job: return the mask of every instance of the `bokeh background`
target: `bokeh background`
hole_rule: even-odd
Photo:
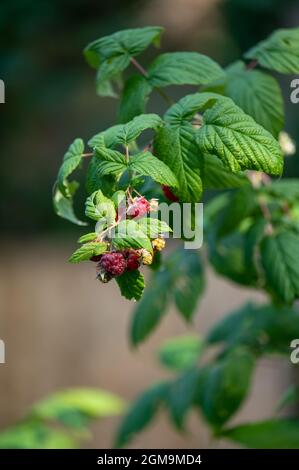
[[[55,216],[52,209],[51,194],[52,185],[65,150],[75,136],[85,139],[115,122],[118,101],[108,98],[100,98],[95,95],[94,73],[85,62],[82,53],[84,46],[92,40],[120,29],[149,25],[163,25],[166,29],[162,43],[162,50],[194,50],[208,54],[224,66],[240,57],[241,53],[279,27],[297,26],[299,22],[299,0],[115,0],[103,1],[81,0],[2,0],[0,6],[0,77],[6,84],[6,103],[0,106],[0,131],[1,153],[0,182],[1,241],[0,248],[0,336],[6,343],[6,364],[0,365],[0,430],[20,419],[33,402],[56,390],[73,386],[93,386],[110,390],[129,401],[150,384],[166,375],[158,363],[154,353],[164,339],[194,330],[202,335],[221,316],[244,301],[262,296],[232,285],[210,273],[208,287],[192,328],[186,326],[171,310],[156,333],[138,351],[130,349],[127,332],[132,304],[121,298],[115,285],[101,286],[94,280],[94,272],[88,263],[76,267],[66,262],[83,230]],[[290,380],[288,364],[280,361],[265,361],[259,366],[249,401],[235,420],[253,420],[271,415],[277,399]],[[139,436],[131,446],[143,448],[195,448],[209,446],[208,430],[196,415],[189,418],[190,434],[183,436],[176,435],[163,414],[149,430]],[[93,439],[84,445],[95,447],[110,447],[118,419],[112,418],[93,425]],[[299,136],[298,107],[289,101],[291,76],[280,80],[286,100],[287,130],[295,140]],[[288,160],[287,175],[299,176],[298,154]],[[158,95],[151,99],[149,109],[163,110],[165,106]],[[150,50],[141,58],[144,65],[154,56],[156,50]],[[170,90],[176,99],[189,89]],[[79,216],[84,195],[77,200]]]

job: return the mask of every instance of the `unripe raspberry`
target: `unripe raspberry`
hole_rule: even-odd
[[[151,265],[153,261],[153,257],[151,253],[146,250],[142,250],[141,253],[142,259],[142,263],[145,265]]]
[[[137,217],[141,217],[147,214],[150,210],[150,203],[143,197],[139,197],[134,199],[132,203],[130,204],[129,205],[127,212],[128,215],[134,218]]]
[[[100,261],[99,265],[103,270],[105,272],[109,274],[114,277],[119,276],[125,271],[126,265],[126,261],[122,253],[120,252],[111,252],[103,255]]]
[[[170,188],[170,187],[163,185],[162,184],[162,189],[165,196],[168,200],[175,202],[179,202],[179,198],[175,195],[173,193]]]
[[[153,248],[157,250],[158,251],[162,251],[165,247],[165,240],[162,238],[157,238],[153,240],[152,239],[152,244]]]

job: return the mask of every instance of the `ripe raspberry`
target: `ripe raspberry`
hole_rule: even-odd
[[[111,252],[103,255],[100,261],[99,266],[99,267],[103,269],[103,271],[109,274],[114,277],[119,276],[125,271],[126,265],[126,261],[122,253],[120,252]]]
[[[179,202],[179,198],[175,195],[173,193],[170,188],[170,187],[163,185],[162,184],[162,189],[165,196],[168,200],[175,202]]]
[[[132,271],[138,269],[140,266],[140,256],[138,253],[134,252],[133,252],[131,253],[130,253],[127,259],[127,269],[128,271]]]
[[[165,245],[165,240],[162,238],[157,238],[153,240],[152,243],[153,248],[157,250],[158,251],[162,251],[164,249]]]
[[[151,207],[149,201],[148,201],[143,197],[138,197],[133,200],[133,203],[130,204],[126,213],[130,216],[134,218],[137,217],[141,217],[148,213],[149,212]]]

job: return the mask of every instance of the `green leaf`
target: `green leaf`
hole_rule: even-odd
[[[115,176],[111,175],[100,176],[100,170],[102,162],[95,154],[91,159],[88,166],[86,180],[86,189],[88,194],[91,194],[97,190],[101,189],[103,193],[107,196],[111,196],[115,190]]]
[[[31,413],[32,417],[44,420],[51,420],[56,421],[71,427],[77,427],[79,415],[83,418],[92,419],[109,416],[117,415],[121,414],[124,408],[124,402],[117,396],[109,392],[101,390],[88,388],[75,388],[61,391],[54,394],[38,403],[32,408]]]
[[[195,313],[199,300],[204,290],[205,286],[204,271],[198,251],[194,250],[182,250],[170,261],[173,262],[173,269],[176,273],[175,286],[174,284],[173,294],[176,306],[178,310],[185,320],[190,321]]]
[[[57,429],[52,429],[44,424],[42,423],[33,423],[30,422],[10,427],[0,434],[0,448],[3,449],[72,449],[76,447],[76,443],[74,439],[64,432]]]
[[[136,116],[145,113],[146,105],[147,102],[152,89],[151,85],[148,82],[145,77],[137,75],[138,76],[131,76],[126,82],[122,93],[118,115],[118,122],[125,123],[131,120]]]
[[[213,104],[218,99],[224,99],[220,96],[212,93],[197,93],[192,95],[188,95],[169,108],[164,117],[167,124],[159,131],[155,137],[154,144],[154,151],[155,155],[171,168],[179,183],[179,187],[174,192],[178,197],[181,202],[198,202],[202,194],[202,182],[201,175],[203,170],[204,158],[196,139],[196,129],[190,122],[197,112],[201,109]]]
[[[165,53],[158,56],[148,69],[148,80],[153,87],[162,87],[170,85],[199,85],[208,83],[221,77],[224,73],[219,65],[207,56],[194,52],[173,52],[171,53]]]
[[[210,424],[216,428],[221,427],[238,409],[248,393],[255,360],[253,355],[249,353],[246,349],[242,347],[232,351],[221,360],[209,367],[205,379],[202,397],[202,401],[201,405],[203,413]]]
[[[66,198],[71,196],[69,189],[67,178],[81,163],[82,155],[84,151],[84,144],[83,140],[78,138],[79,139],[75,139],[64,156],[62,165],[59,171],[57,179],[57,184],[60,191]]]
[[[263,67],[283,73],[299,73],[299,28],[291,28],[289,29],[280,29],[271,34],[267,39],[262,41],[248,51],[244,56],[248,59],[256,59],[259,63]]]
[[[280,419],[273,419],[254,423],[246,424],[222,431],[222,437],[233,440],[245,446],[246,447],[260,449],[299,449],[299,420],[295,419],[282,418]]]
[[[229,200],[227,205],[222,212],[221,217],[221,222],[220,226],[218,230],[218,236],[222,237],[226,236],[238,228],[243,221],[250,215],[257,206],[256,195],[251,185],[247,185],[232,193]]]
[[[273,181],[270,184],[263,188],[263,191],[278,198],[292,202],[293,202],[299,199],[299,179],[293,179],[288,178],[288,179]]]
[[[283,301],[287,303],[292,303],[299,295],[299,266],[298,262],[299,252],[299,237],[296,235],[290,232],[283,231],[275,235],[267,237],[261,242],[261,260],[265,273],[266,280],[269,286],[278,297]]]
[[[166,312],[167,303],[172,280],[167,270],[155,272],[151,279],[149,286],[145,291],[141,300],[138,304],[133,314],[130,331],[130,337],[132,344],[136,346],[138,344],[142,341],[152,332]]]
[[[169,125],[164,126],[155,137],[154,146],[154,154],[170,168],[176,177],[179,185],[177,189],[173,192],[179,198],[180,202],[198,202],[202,194],[202,186],[201,173],[203,165],[203,157],[196,142],[194,130],[190,124],[174,128]]]
[[[132,440],[136,434],[143,430],[151,421],[166,398],[168,389],[168,382],[161,382],[154,385],[136,399],[122,422],[117,434],[115,444],[116,448],[122,447]]]
[[[177,178],[168,166],[149,152],[142,152],[135,155],[130,159],[129,166],[130,169],[137,172],[140,175],[145,176],[149,176],[155,181],[161,184],[166,185],[172,187],[177,187],[178,183]]]
[[[103,227],[111,224],[115,222],[116,212],[113,201],[104,196],[101,190],[98,190],[93,193],[87,198],[85,206],[85,213],[87,217],[96,221],[100,221],[100,223]]]
[[[216,103],[204,113],[203,120],[203,126],[198,130],[197,135],[199,145],[202,152],[215,155],[222,160],[225,166],[230,170],[234,172],[246,169],[253,169],[275,175],[280,175],[283,168],[283,160],[280,148],[277,142],[270,133],[257,124],[251,117],[246,114],[228,98],[224,98]]]
[[[227,189],[240,188],[244,186],[250,184],[249,180],[246,175],[240,172],[234,173],[228,171],[220,160],[216,156],[212,155],[206,155],[204,159],[204,176],[203,180],[205,189]]]
[[[133,248],[138,249],[143,248],[152,253],[153,249],[150,240],[145,234],[139,227],[136,221],[132,220],[122,220],[115,229],[112,234],[112,243],[114,247],[121,250],[128,248]]]
[[[91,242],[83,245],[75,251],[69,259],[69,262],[74,263],[78,263],[82,261],[88,260],[93,256],[97,256],[107,251],[108,244],[103,242]]]
[[[203,349],[203,343],[201,339],[197,336],[181,336],[172,338],[163,344],[163,345],[158,351],[160,362],[165,366],[170,369],[175,370],[183,370],[195,364],[199,357]]]
[[[184,427],[184,423],[186,415],[190,408],[192,407],[200,376],[200,369],[192,368],[186,371],[170,384],[167,401],[166,403],[169,409],[171,419],[174,424],[178,430],[182,430]]]
[[[128,271],[121,275],[115,278],[117,283],[119,286],[122,296],[129,300],[135,299],[137,301],[140,299],[143,293],[145,284],[143,275],[137,270],[132,271]]]
[[[91,66],[96,68],[103,63],[118,56],[123,55],[136,56],[145,50],[150,44],[159,45],[160,37],[163,31],[162,27],[147,26],[143,28],[128,29],[114,33],[108,36],[103,37],[92,42],[85,48],[84,53],[87,60]]]
[[[103,37],[91,43],[85,48],[84,52],[86,59],[91,66],[98,69],[97,76],[97,93],[104,96],[115,96],[116,94],[113,88],[112,82],[118,80],[122,73],[129,65],[132,57],[138,55],[146,49],[150,44],[159,45],[160,36],[164,28],[150,27],[123,30],[108,36]]]
[[[237,346],[247,346],[255,354],[273,353],[290,354],[290,343],[293,338],[298,338],[299,332],[298,311],[285,307],[281,307],[277,308],[272,305],[256,305],[248,303],[231,313],[226,315],[224,319],[215,325],[208,334],[207,338],[207,342],[211,344],[224,343],[227,349],[231,349]]]
[[[97,174],[101,177],[108,175],[118,176],[126,170],[127,164],[125,156],[121,153],[115,150],[112,150],[103,146],[97,146],[95,149],[96,155],[99,159],[97,167]]]
[[[159,235],[167,233],[172,232],[172,229],[165,222],[153,217],[144,217],[137,221],[138,226],[149,238],[154,239],[152,238],[157,238]]]
[[[78,239],[78,243],[84,243],[88,242],[93,241],[97,238],[97,234],[96,232],[93,232],[85,234]]]
[[[53,205],[55,213],[59,216],[71,222],[80,226],[84,226],[88,224],[78,219],[74,212],[73,205],[73,197],[78,187],[78,183],[74,181],[68,184],[68,191],[69,197],[67,198],[63,195],[57,186],[57,184],[54,185],[53,192]]]
[[[106,130],[95,135],[89,140],[88,145],[93,148],[98,147],[106,147],[101,150],[104,152],[105,148],[111,148],[120,145],[127,145],[137,139],[142,132],[148,129],[157,130],[164,123],[157,114],[151,114],[141,114],[125,124],[119,124],[111,127]]]
[[[284,111],[282,94],[277,80],[269,75],[259,71],[253,70],[246,70],[244,62],[239,61],[232,65],[227,70],[227,77],[224,94],[230,97],[246,113],[255,119],[255,121],[277,137],[284,125]]]

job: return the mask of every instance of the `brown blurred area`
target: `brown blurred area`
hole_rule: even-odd
[[[98,2],[77,0],[73,2],[46,1],[43,8],[33,1],[17,2],[3,1],[0,7],[0,76],[6,83],[6,103],[0,107],[1,119],[0,131],[2,147],[0,181],[1,194],[0,335],[6,346],[6,363],[0,365],[0,429],[22,418],[32,403],[55,391],[72,386],[92,386],[109,390],[130,401],[150,384],[168,374],[159,365],[155,356],[157,347],[168,337],[196,331],[202,336],[218,318],[248,299],[262,300],[258,294],[235,286],[209,272],[208,289],[199,307],[192,328],[185,325],[172,308],[156,332],[136,351],[130,347],[127,333],[133,304],[121,298],[114,283],[102,287],[94,278],[93,264],[87,262],[77,266],[68,264],[67,260],[83,230],[55,218],[51,204],[51,187],[65,149],[76,136],[88,137],[115,122],[116,103],[113,99],[95,97],[94,74],[84,62],[81,51],[88,41],[122,28],[158,24],[166,27],[162,50],[196,50],[209,54],[224,65],[238,58],[241,52],[279,26],[293,26],[299,18],[298,1],[151,0]],[[290,380],[285,363],[275,360],[263,362],[258,369],[248,402],[237,416],[236,421],[260,419],[270,416],[282,391]],[[131,447],[146,448],[194,448],[212,446],[207,428],[197,415],[190,416],[188,435],[179,435],[172,428],[163,413],[151,427],[134,440]],[[110,448],[118,419],[105,419],[93,426],[93,440],[85,445],[101,448]],[[154,97],[149,107],[164,110],[159,98]],[[299,131],[297,122],[289,124],[295,138]],[[295,175],[299,167],[292,163],[289,170]],[[175,97],[187,90],[173,91]],[[144,60],[148,60],[154,55],[152,50]]]

